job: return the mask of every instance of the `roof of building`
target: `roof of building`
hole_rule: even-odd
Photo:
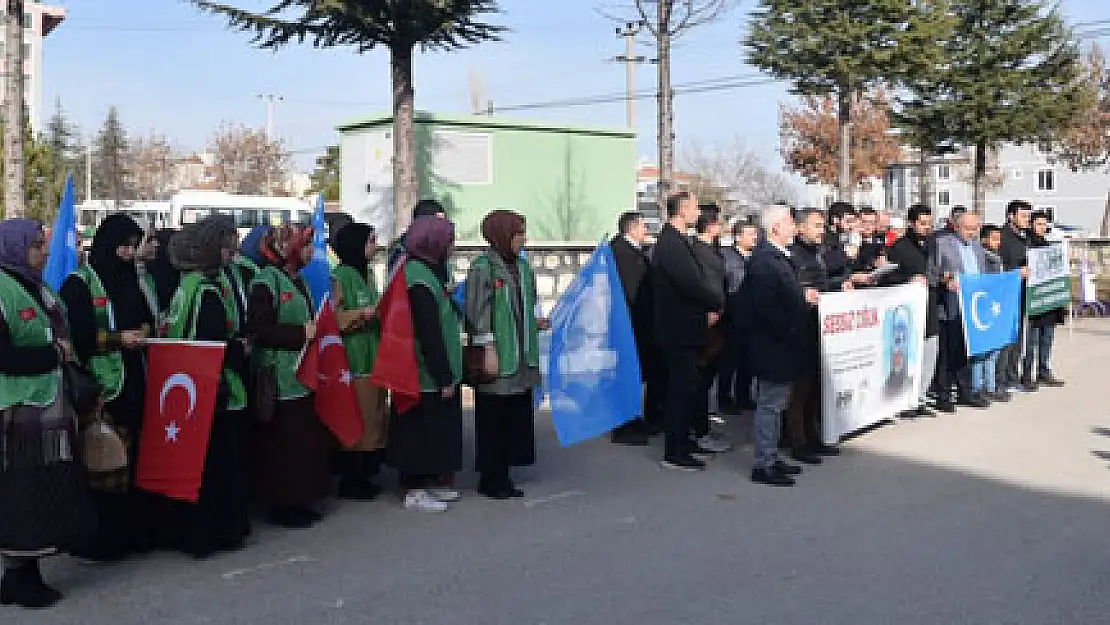
[[[416,123],[477,128],[544,131],[573,134],[599,135],[635,139],[636,135],[632,129],[591,127],[544,122],[513,120],[497,116],[481,115],[452,115],[418,111],[414,115]],[[343,123],[335,127],[341,133],[393,124],[393,113],[380,113],[372,116]]]

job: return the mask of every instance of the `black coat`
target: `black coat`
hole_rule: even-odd
[[[783,252],[770,243],[765,242],[758,245],[749,262],[748,273],[741,291],[747,306],[746,319],[749,368],[757,378],[783,383],[796,381],[815,365],[811,348],[815,338],[808,333],[812,307],[805,301],[803,288],[796,275],[793,263]]]
[[[721,255],[724,262],[724,267],[726,287],[726,292],[730,295],[738,291],[744,279],[746,271],[747,260],[735,246],[728,246],[720,250]]]
[[[726,293],[726,279],[724,259],[718,247],[706,243],[697,238],[691,240],[695,255],[704,272],[704,278],[709,288],[713,290],[715,299],[723,304]],[[717,311],[722,310],[718,307]]]
[[[618,235],[610,243],[626,303],[628,307],[642,372],[645,377],[654,360],[653,328],[654,303],[650,262],[646,253],[641,249],[636,248],[623,237]]]
[[[908,234],[899,238],[886,252],[888,260],[899,267],[882,278],[880,284],[886,286],[906,284],[916,275],[928,277],[928,257],[935,252],[935,238],[929,236],[920,244]],[[925,336],[930,337],[939,335],[939,298],[941,285],[935,283],[929,285],[925,329]]]
[[[695,254],[692,241],[668,223],[662,230],[652,251],[651,271],[654,293],[654,331],[657,345],[661,347],[678,347],[699,349],[706,343],[708,328],[707,312],[722,310],[723,303],[720,291],[713,288]]]

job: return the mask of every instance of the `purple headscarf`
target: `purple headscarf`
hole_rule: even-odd
[[[431,264],[441,264],[446,261],[454,241],[454,224],[446,218],[432,216],[416,217],[409,227],[405,236],[405,249],[408,255]]]
[[[28,252],[42,231],[41,225],[37,221],[26,219],[11,219],[0,222],[0,267],[19,275],[37,284],[42,284],[41,270],[34,270],[28,264]]]

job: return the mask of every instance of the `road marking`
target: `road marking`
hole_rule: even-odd
[[[311,557],[300,555],[274,562],[264,563],[256,566],[233,570],[222,574],[221,577],[225,580],[229,580],[242,575],[273,569],[288,564],[310,562],[314,561]]]
[[[525,501],[523,505],[528,508],[529,508],[567,498],[585,495],[586,493],[580,490],[570,490],[543,497],[540,497]]]

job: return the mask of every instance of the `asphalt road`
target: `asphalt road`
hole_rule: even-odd
[[[0,624],[111,625],[150,623],[544,625],[885,624],[1093,624],[1110,622],[1110,423],[1106,400],[1110,323],[1090,321],[1072,334],[1060,329],[1055,366],[1069,386],[1017,397],[1016,402],[987,411],[964,410],[953,416],[885,427],[845,444],[843,456],[805,474],[797,488],[776,490],[747,482],[751,451],[747,446],[714,461],[706,474],[679,474],[657,468],[657,450],[617,448],[603,441],[560,450],[546,424],[541,432],[541,460],[524,482],[528,500],[491,502],[469,492],[448,514],[428,515],[402,510],[396,495],[370,504],[336,504],[320,527],[298,532],[259,528],[250,549],[202,562],[166,553],[114,565],[89,565],[57,557],[44,569],[48,578],[69,595],[55,610],[36,614],[0,608]],[[741,439],[746,428],[740,419],[729,427]]]

